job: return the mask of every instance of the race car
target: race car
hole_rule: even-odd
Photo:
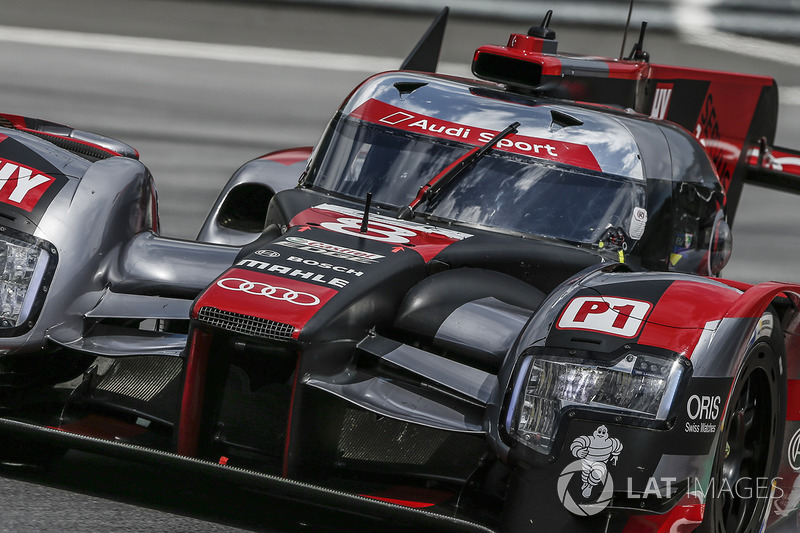
[[[481,46],[474,54],[471,79],[435,74],[447,13],[443,11],[398,71],[375,74],[353,89],[314,148],[288,148],[243,164],[221,192],[195,243],[160,237],[155,184],[135,149],[119,141],[39,119],[0,114],[0,236],[2,264],[1,452],[5,461],[47,463],[68,447],[189,469],[230,482],[248,483],[268,497],[301,502],[386,528],[475,531],[796,531],[800,498],[800,284],[771,282],[752,286],[720,277],[731,251],[731,225],[745,181],[793,192],[800,191],[800,152],[774,147],[778,92],[773,78],[652,64],[643,48],[645,26],[627,59],[560,54],[549,13],[524,34],[512,34],[505,46]]]

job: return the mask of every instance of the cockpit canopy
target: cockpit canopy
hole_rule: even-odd
[[[495,85],[407,73],[388,73],[371,78],[356,90],[330,124],[305,177],[304,184],[343,197],[362,200],[371,192],[373,204],[398,211],[414,202],[420,190],[477,147],[483,146],[512,122],[520,122],[516,132],[504,138],[434,196],[415,205],[414,213],[435,221],[451,222],[493,230],[552,238],[580,245],[617,246],[639,258],[648,268],[703,271],[695,252],[708,255],[708,244],[724,200],[722,189],[703,148],[681,129],[615,110],[566,105],[559,101],[504,92]]]

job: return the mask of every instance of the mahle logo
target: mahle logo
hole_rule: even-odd
[[[590,436],[579,436],[571,443],[570,450],[577,459],[565,467],[558,479],[557,488],[560,501],[571,513],[581,516],[590,516],[599,513],[609,505],[614,491],[613,479],[609,473],[607,465],[610,460],[615,466],[624,445],[617,439],[610,437],[606,426],[601,425]]]

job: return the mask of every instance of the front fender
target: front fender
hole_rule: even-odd
[[[276,193],[296,186],[311,154],[312,148],[296,148],[271,153],[245,163],[232,176],[218,197],[203,225],[196,240],[203,242],[239,246],[248,244],[255,240],[263,231],[269,202]]]
[[[743,291],[717,280],[675,273],[648,273],[618,272],[605,266],[572,279],[549,296],[528,325],[505,362],[500,383],[502,394],[490,436],[498,455],[511,465],[513,471],[507,510],[513,517],[520,513],[511,508],[536,495],[558,496],[558,483],[582,457],[575,454],[595,439],[621,443],[617,456],[601,459],[616,488],[608,509],[620,511],[634,505],[641,510],[660,513],[679,504],[680,493],[668,488],[697,481],[707,483],[729,396],[749,346],[772,331],[761,318],[776,300],[799,302],[797,285],[774,283],[763,284]],[[557,388],[567,379],[575,390],[586,385],[575,374],[551,371],[552,364],[572,368],[598,368],[607,374],[625,375],[624,361],[644,362],[651,355],[683,366],[669,398],[668,410],[661,405],[656,416],[638,413],[598,401],[590,393],[588,401],[550,401],[541,383],[551,382]],[[555,426],[549,434],[550,447],[535,444],[539,433],[523,434],[517,425],[524,404],[526,420],[552,417]],[[551,520],[541,517],[542,523],[565,524],[573,522],[563,503],[554,501]],[[549,416],[547,408],[539,405],[553,405],[559,414]],[[624,379],[616,390],[625,391]],[[779,379],[785,378],[782,364]]]

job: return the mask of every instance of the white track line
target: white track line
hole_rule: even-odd
[[[767,61],[779,62],[792,66],[800,66],[800,46],[746,36],[706,28],[701,30],[681,32],[681,39],[685,42],[698,46],[725,51],[730,53],[752,57]]]
[[[175,40],[4,26],[0,26],[0,42],[125,53],[189,59],[196,59],[337,71],[370,73],[394,69],[400,65],[401,59],[397,58],[286,49],[241,45],[218,44]],[[693,25],[692,31],[682,32],[681,37],[686,43],[800,67],[800,46],[787,44],[722,32]],[[686,7],[681,16],[704,25],[706,5]],[[800,87],[781,88],[781,103],[800,106]],[[439,63],[441,71],[463,76],[468,74],[468,65],[457,63]],[[704,0],[703,4],[711,4],[716,0]]]
[[[692,31],[681,32],[681,38],[685,43],[756,58],[766,61],[776,62],[795,67],[800,67],[800,46],[740,35],[706,28],[701,30],[696,28]],[[781,104],[800,106],[800,87],[783,87],[779,86],[779,100]]]
[[[354,72],[377,72],[398,68],[403,59],[349,54],[296,50],[240,45],[219,44],[163,39],[28,28],[0,26],[0,42],[128,53],[179,58],[199,59],[265,65]],[[442,63],[442,70],[459,72],[465,70],[463,65]]]

